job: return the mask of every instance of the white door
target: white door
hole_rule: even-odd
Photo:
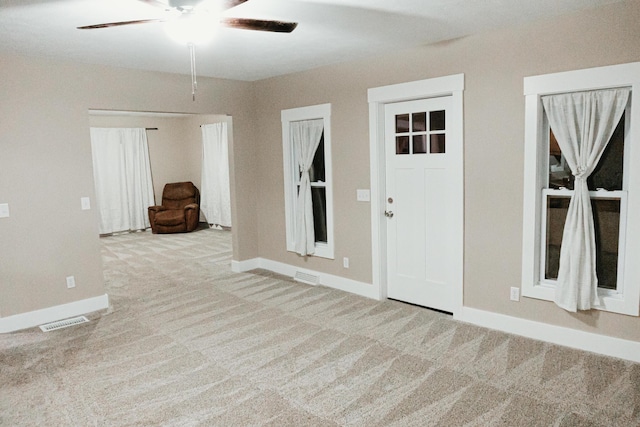
[[[460,195],[450,193],[456,188],[452,184],[451,147],[461,142],[453,140],[454,132],[450,132],[452,120],[451,96],[389,104],[385,105],[386,194],[387,248],[387,297],[448,312],[453,312],[454,293],[451,270],[456,265],[453,261],[450,241],[453,222],[452,200]]]

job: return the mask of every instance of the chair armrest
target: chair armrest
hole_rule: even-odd
[[[167,210],[167,208],[163,206],[149,206],[148,209],[149,211],[158,212],[162,211]]]
[[[200,213],[199,205],[194,203],[190,203],[184,207],[185,218],[187,231],[191,231],[195,230],[198,226],[198,224]]]

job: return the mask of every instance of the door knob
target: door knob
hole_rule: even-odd
[[[394,214],[392,211],[385,211],[385,213],[384,213],[386,217],[391,218],[395,215]]]

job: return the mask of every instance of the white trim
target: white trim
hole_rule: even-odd
[[[463,108],[464,73],[447,76],[368,89],[370,142],[371,220],[372,260],[372,280],[377,293],[377,299],[387,298],[387,289],[386,228],[382,222],[386,196],[384,133],[384,105],[390,103],[452,95],[452,112],[461,119],[451,129],[452,136],[461,141],[452,164],[452,187],[455,194],[461,196],[454,201],[454,215],[451,219],[454,234],[450,239],[455,266],[452,270],[452,285],[454,289],[453,315],[456,319],[463,306],[464,234],[464,175],[463,152],[464,141]]]
[[[372,269],[372,281],[378,292],[379,299],[387,299],[387,290],[386,231],[386,227],[382,227],[382,213],[385,209],[384,196],[386,184],[385,161],[385,151],[379,149],[379,139],[384,137],[384,104],[371,101],[371,90],[369,96],[370,154],[370,189],[371,223]]]
[[[0,333],[6,333],[38,326],[39,325],[78,316],[109,308],[109,299],[107,294],[82,300],[19,314],[8,316],[0,319]]]
[[[250,260],[240,261],[232,261],[232,270],[235,272],[244,272],[259,268],[265,269],[280,274],[287,276],[292,277],[298,272],[300,272],[319,277],[319,284],[325,286],[376,300],[380,299],[378,295],[377,290],[372,284],[365,283],[342,277],[312,270],[301,268],[288,264],[262,258],[255,258]]]
[[[568,347],[632,361],[640,364],[640,342],[632,341],[548,324],[510,316],[481,310],[467,307],[463,307],[461,315],[458,320],[478,326],[509,333]]]
[[[327,243],[316,243],[314,256],[330,259],[334,259],[334,236],[333,213],[333,184],[331,147],[332,143],[331,136],[331,103],[282,110],[281,115],[283,150],[284,193],[285,199],[285,222],[287,251],[295,252],[295,223],[296,189],[292,182],[296,162],[294,158],[290,137],[290,123],[303,120],[323,119],[324,123],[325,179],[324,185],[326,198]]]
[[[255,269],[260,268],[260,258],[255,258],[247,260],[241,261],[231,260],[231,270],[236,273],[240,273],[248,271]]]
[[[640,147],[636,142],[640,141],[640,62],[631,63],[528,77],[524,78],[525,111],[523,221],[522,266],[522,296],[550,301],[554,300],[555,288],[544,283],[540,275],[542,223],[542,189],[546,187],[546,175],[542,170],[547,160],[544,144],[539,144],[546,136],[548,129],[540,97],[548,94],[618,87],[631,87],[631,100],[628,109],[628,129],[625,141],[625,161],[630,167],[625,167],[624,190],[628,191],[626,199],[626,226],[626,236],[620,241],[626,246],[620,252],[624,258],[620,261],[624,268],[624,273],[622,277],[621,295],[602,296],[602,306],[594,308],[634,316],[640,315],[640,281],[640,264],[636,260],[640,251],[640,201],[640,188],[630,187],[640,182]]]
[[[449,95],[453,92],[464,91],[464,74],[452,75],[411,82],[397,84],[368,89],[368,103],[386,103],[406,101],[411,100]]]
[[[286,109],[281,111],[281,120],[290,122],[295,121],[310,120],[323,118],[327,116],[331,116],[331,104],[329,103],[324,104]]]
[[[548,74],[528,77],[524,78],[524,96],[560,93],[618,87],[624,87],[638,81],[640,72],[640,62],[599,67]]]

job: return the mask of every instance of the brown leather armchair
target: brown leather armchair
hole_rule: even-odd
[[[192,182],[182,182],[178,183],[170,183],[166,184],[163,190],[162,201],[162,206],[149,206],[148,213],[153,234],[162,233],[172,233],[189,232],[195,230],[198,225],[200,211],[199,206],[200,196],[199,191]]]

